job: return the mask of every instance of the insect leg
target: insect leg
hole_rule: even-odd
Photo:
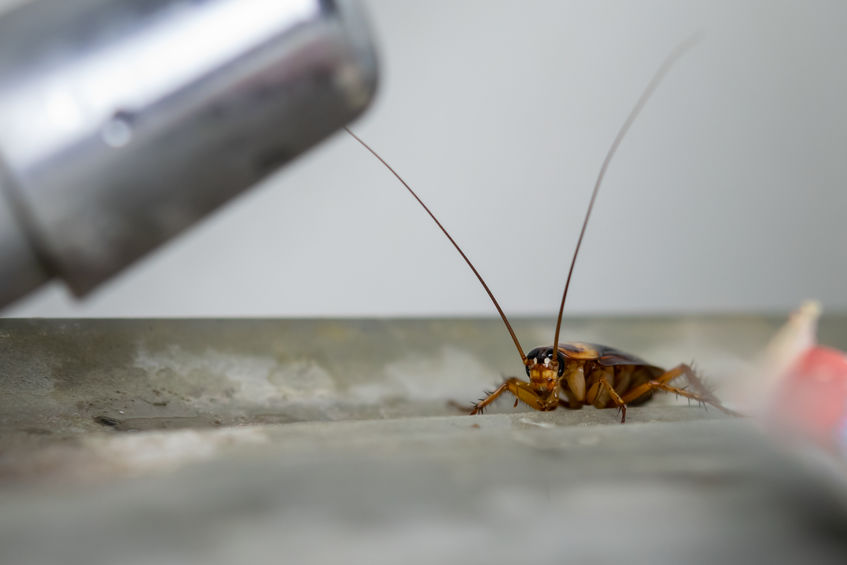
[[[597,367],[591,373],[588,379],[590,385],[586,396],[586,400],[598,408],[605,408],[608,404],[610,400],[621,411],[621,423],[625,423],[626,417],[626,404],[612,384],[614,381],[614,367]]]
[[[602,375],[599,380],[598,385],[598,390],[597,395],[600,396],[601,390],[604,387],[612,401],[621,413],[621,424],[625,423],[626,419],[626,404],[621,396],[616,392],[614,388],[604,375]]]
[[[517,399],[524,402],[533,408],[542,411],[552,409],[537,393],[530,385],[530,384],[513,377],[508,379],[490,394],[475,405],[470,413],[472,415],[479,414],[498,397],[507,390],[513,394]]]
[[[727,414],[735,416],[742,416],[738,412],[726,407],[722,403],[706,385],[697,373],[692,360],[692,363],[688,366],[689,370],[686,374],[686,378],[693,389],[706,399],[707,403],[717,408]]]
[[[650,391],[657,390],[662,390],[704,403],[720,406],[720,403],[713,397],[695,393],[667,384],[671,381],[683,375],[690,376],[694,374],[689,365],[685,364],[681,364],[677,366],[654,379],[640,385],[627,392],[622,398],[625,403],[631,403]]]
[[[606,407],[610,399],[608,391],[612,386],[607,387],[600,385],[603,379],[607,380],[610,384],[614,382],[614,367],[605,367],[597,366],[587,375],[586,384],[587,390],[585,396],[585,402],[593,405],[597,408],[602,408]]]
[[[504,392],[508,389],[508,385],[509,379],[492,392],[488,394],[485,398],[474,404],[470,414],[471,415],[481,414],[485,409],[489,405]]]
[[[582,407],[583,403],[578,401],[574,398],[573,394],[568,388],[559,386],[559,399],[558,403],[560,407],[571,409],[578,409]],[[562,394],[566,397],[566,401],[561,398]]]

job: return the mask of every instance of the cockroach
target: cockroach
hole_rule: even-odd
[[[639,404],[649,399],[656,390],[666,391],[699,402],[720,405],[716,398],[703,387],[690,365],[682,363],[667,371],[636,356],[608,346],[581,342],[559,342],[564,306],[579,251],[599,189],[608,167],[621,142],[642,109],[673,64],[697,39],[692,38],[678,46],[664,61],[647,85],[614,139],[600,168],[572,258],[558,312],[558,318],[552,343],[559,346],[539,346],[525,354],[513,329],[500,305],[478,271],[451,235],[407,182],[372,148],[348,128],[347,132],[387,168],[419,203],[456,249],[478,279],[499,314],[517,349],[528,377],[528,382],[515,377],[507,378],[501,385],[472,405],[471,414],[481,414],[494,400],[508,390],[515,398],[515,407],[520,400],[538,411],[552,411],[559,407],[579,408],[588,403],[598,408],[619,408],[622,423],[626,422],[626,406]],[[694,392],[668,384],[672,381],[686,375],[690,384],[700,390]]]

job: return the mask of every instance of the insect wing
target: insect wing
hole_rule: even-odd
[[[598,344],[583,344],[595,350],[597,354],[596,360],[599,365],[604,366],[631,365],[643,366],[661,370],[662,369],[634,355],[609,346]]]

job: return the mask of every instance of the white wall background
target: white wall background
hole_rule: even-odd
[[[542,1],[371,0],[367,3],[384,62],[379,100],[354,128],[408,179],[465,248],[507,311],[516,314],[551,314],[556,305],[592,184],[610,141],[653,71],[676,44],[701,29],[706,39],[678,63],[637,122],[609,171],[588,232],[569,299],[570,313],[786,310],[807,297],[817,297],[830,309],[847,309],[847,5],[844,1]],[[284,316],[491,314],[493,309],[462,260],[395,180],[351,139],[339,134],[166,248],[136,265],[83,301],[74,301],[58,283],[3,311],[8,316]]]

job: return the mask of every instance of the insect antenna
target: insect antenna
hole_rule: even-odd
[[[585,233],[588,222],[601,184],[610,163],[623,139],[643,108],[674,63],[689,49],[700,40],[699,35],[695,35],[677,46],[668,56],[650,80],[619,130],[605,156],[596,180],[570,265],[559,309],[553,344],[553,351],[557,350],[565,302],[577,258]],[[558,356],[553,354],[552,363],[554,368],[558,367]]]
[[[526,364],[527,359],[516,335],[504,312],[497,301],[492,292],[470,260],[446,229],[427,206],[410,186],[378,153],[359,137],[345,126],[344,130],[379,160],[400,182],[417,201],[449,240],[470,268],[483,287],[493,303],[506,327],[518,351],[523,363]]]

